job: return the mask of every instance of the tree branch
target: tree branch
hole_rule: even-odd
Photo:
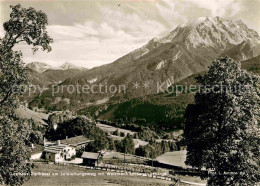
[[[10,97],[12,93],[12,89],[10,89],[5,96],[0,102],[0,106]]]

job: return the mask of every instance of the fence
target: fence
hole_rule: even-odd
[[[180,180],[171,175],[156,173],[154,173],[148,172],[142,169],[138,169],[126,167],[121,167],[109,165],[101,166],[97,166],[93,167],[91,166],[87,166],[71,164],[61,163],[57,163],[57,165],[62,166],[70,166],[82,168],[91,170],[108,171],[112,173],[120,173],[125,175],[140,176],[151,178],[164,180],[168,181],[179,182]]]
[[[54,164],[60,166],[66,166],[77,167],[85,169],[91,170],[108,171],[112,173],[117,173],[125,175],[140,176],[156,179],[164,180],[174,182],[171,184],[178,185],[179,185],[179,183],[191,184],[205,186],[206,184],[197,183],[181,180],[175,176],[170,174],[164,174],[166,173],[161,174],[157,172],[158,173],[154,173],[148,172],[144,169],[140,169],[125,167],[120,167],[113,165],[95,166],[97,167],[79,165],[73,164],[64,163],[44,162],[33,162],[36,164]],[[108,176],[111,173],[107,173]]]

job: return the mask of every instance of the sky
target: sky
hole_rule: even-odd
[[[240,19],[250,27],[260,33],[260,0],[34,0],[28,1],[22,0],[18,1],[10,0],[0,0],[0,37],[4,36],[3,23],[8,20],[10,12],[9,5],[13,5],[19,3],[24,7],[33,7],[37,10],[41,10],[47,14],[49,22],[47,29],[48,33],[55,40],[51,45],[53,50],[48,53],[40,51],[33,55],[31,48],[23,44],[19,45],[17,49],[23,51],[23,59],[25,63],[36,62],[43,62],[56,67],[68,62],[72,64],[89,68],[109,63],[142,46],[155,37],[161,37],[173,30],[178,25],[197,18],[206,16],[213,17],[218,16],[229,19],[236,20]]]

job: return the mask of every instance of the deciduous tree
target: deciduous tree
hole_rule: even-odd
[[[259,180],[259,160],[260,154],[259,149],[260,143],[258,123],[259,121],[259,98],[257,90],[259,81],[258,76],[251,74],[246,71],[241,69],[240,64],[230,58],[226,57],[214,61],[206,75],[196,78],[201,85],[200,90],[196,93],[194,104],[188,106],[186,112],[185,131],[184,131],[187,147],[187,157],[186,164],[200,169],[205,168],[211,170],[208,181],[208,185],[255,185]]]
[[[25,162],[28,158],[28,148],[27,148],[30,131],[29,125],[23,120],[21,120],[12,114],[14,110],[19,104],[17,97],[18,97],[21,86],[28,83],[28,77],[22,59],[22,55],[21,51],[14,51],[13,47],[22,42],[32,46],[33,52],[35,52],[39,49],[50,51],[51,47],[48,45],[53,41],[48,35],[46,30],[47,20],[46,14],[41,11],[37,11],[33,8],[24,8],[19,5],[11,6],[11,12],[9,21],[5,22],[3,26],[5,33],[4,37],[0,39],[0,131],[2,133],[0,141],[1,150],[0,165],[0,184],[15,185],[21,185],[30,175],[30,166]]]

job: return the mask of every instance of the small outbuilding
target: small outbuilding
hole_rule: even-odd
[[[99,153],[88,152],[84,152],[81,157],[83,159],[83,163],[84,165],[93,166],[97,166],[99,163],[101,158],[101,154]]]

